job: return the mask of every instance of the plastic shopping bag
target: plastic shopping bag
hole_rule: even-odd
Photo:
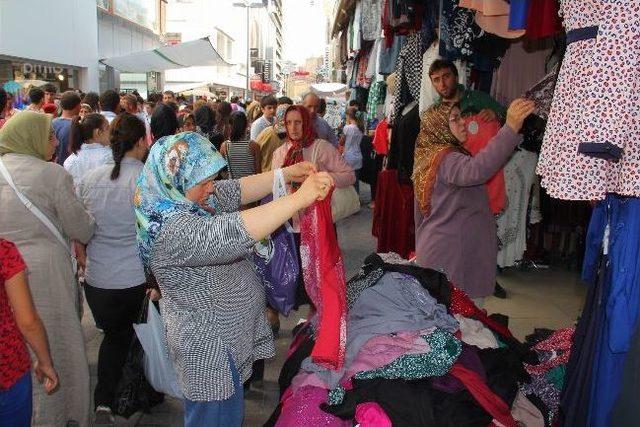
[[[118,415],[128,418],[132,415],[139,411],[149,413],[152,407],[163,402],[164,395],[154,390],[145,378],[144,367],[143,368],[144,351],[136,335],[131,341],[128,355],[124,366],[122,376],[118,385],[114,402],[114,412]],[[138,319],[138,323],[146,322],[147,314],[148,297],[144,299]]]
[[[288,222],[254,246],[253,257],[257,273],[261,277],[265,290],[267,301],[270,307],[287,316],[295,304],[296,289],[300,272],[298,257],[298,251],[291,227]],[[272,200],[285,196],[287,192],[281,170],[275,170],[274,177],[273,195],[264,198],[261,203],[266,204]]]
[[[156,391],[181,399],[184,397],[182,392],[178,384],[175,371],[173,364],[169,358],[162,320],[158,311],[153,303],[148,303],[147,323],[133,324],[137,336],[144,351],[143,363],[145,375],[147,380]]]
[[[254,263],[259,276],[262,280],[265,290],[267,301],[270,307],[287,316],[295,304],[295,298],[298,279],[300,272],[297,252],[297,248],[293,234],[289,232],[285,226],[281,226],[277,230],[254,246],[253,255]],[[266,198],[263,203],[270,201]]]

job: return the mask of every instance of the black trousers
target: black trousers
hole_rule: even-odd
[[[136,321],[145,295],[145,284],[130,288],[113,290],[98,288],[85,284],[84,288],[87,301],[96,322],[104,330],[104,338],[100,346],[98,360],[98,379],[94,395],[95,406],[103,405],[113,409],[116,390],[122,375],[122,369],[127,357],[129,348],[134,332],[132,324]]]

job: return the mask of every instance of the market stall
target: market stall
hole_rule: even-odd
[[[637,323],[640,306],[640,214],[640,143],[640,90],[640,55],[640,1],[568,0],[446,0],[442,1],[360,0],[339,2],[332,29],[337,62],[343,65],[351,98],[366,108],[375,153],[383,159],[377,179],[373,232],[378,239],[378,254],[367,259],[359,275],[346,282],[347,320],[346,339],[338,344],[339,364],[328,366],[313,356],[317,337],[331,327],[313,317],[295,338],[279,380],[281,400],[268,425],[402,426],[513,425],[608,426],[615,420],[640,420],[640,407],[634,403],[640,362]],[[489,316],[444,275],[407,263],[415,251],[415,194],[412,180],[416,143],[425,111],[443,100],[431,81],[429,69],[438,58],[454,62],[460,89],[468,93],[465,123],[471,138],[464,144],[470,155],[479,153],[504,122],[504,107],[518,97],[535,101],[535,110],[520,131],[522,141],[504,167],[486,184],[490,203],[497,222],[498,268],[555,263],[582,272],[588,287],[587,299],[576,329],[536,330],[522,343],[512,336],[505,316]],[[477,118],[482,109],[474,105],[474,96],[492,99],[496,125],[493,129]]]

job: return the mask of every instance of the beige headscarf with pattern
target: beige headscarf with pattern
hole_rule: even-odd
[[[430,108],[422,114],[419,134],[416,141],[412,179],[414,186],[414,192],[421,211],[426,217],[431,213],[431,198],[439,166],[445,155],[453,151],[466,152],[452,133],[449,126],[449,119],[452,105],[442,104]]]

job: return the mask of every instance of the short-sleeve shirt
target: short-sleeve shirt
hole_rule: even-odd
[[[7,240],[0,239],[0,390],[6,390],[15,384],[30,368],[30,359],[22,335],[19,330],[9,302],[5,287],[7,281],[26,268],[23,260],[15,245]]]
[[[56,118],[52,121],[52,125],[57,139],[59,143],[56,149],[56,160],[58,164],[63,165],[65,160],[69,155],[70,132],[72,120],[71,119],[59,117],[60,118]]]

